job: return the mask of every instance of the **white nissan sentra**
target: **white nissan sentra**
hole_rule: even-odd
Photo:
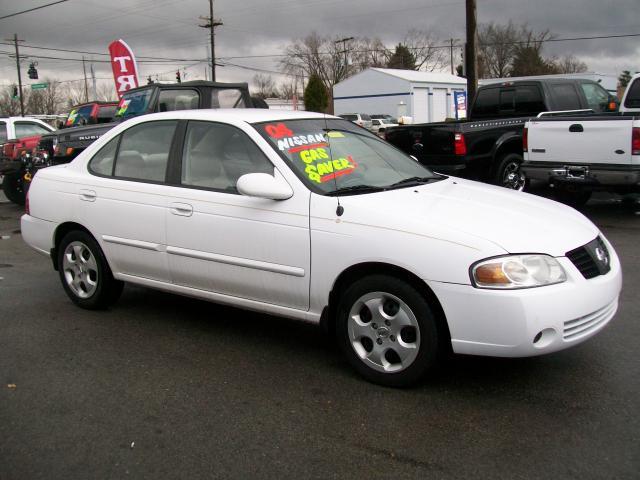
[[[26,243],[52,258],[66,293],[80,308],[104,308],[116,300],[126,282],[328,326],[352,366],[365,378],[381,384],[399,386],[414,383],[428,371],[443,352],[509,357],[531,356],[557,351],[580,343],[599,332],[616,313],[621,285],[621,267],[614,249],[600,231],[580,213],[561,204],[524,193],[436,174],[374,135],[342,119],[313,113],[260,110],[196,110],[153,114],[129,120],[112,129],[69,164],[43,169],[34,177],[21,227]]]

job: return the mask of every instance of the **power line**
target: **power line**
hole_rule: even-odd
[[[58,0],[58,1],[47,4],[22,11],[7,15],[0,17],[0,20],[19,15],[26,13],[44,8],[50,6],[68,1],[69,0]]]
[[[45,47],[32,45],[22,44],[21,47],[35,49],[51,51],[56,51],[70,53],[76,53],[81,54],[92,55],[109,56],[109,53],[86,51],[67,49],[49,47]],[[166,57],[140,56],[135,57],[139,59],[159,60],[163,60],[182,61],[188,62],[201,61],[198,59],[182,59]],[[13,45],[12,43],[0,42],[0,45]]]

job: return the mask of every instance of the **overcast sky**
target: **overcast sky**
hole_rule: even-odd
[[[198,26],[198,17],[209,13],[209,2],[204,0],[70,0],[40,10],[0,20],[1,42],[17,33],[26,45],[107,53],[107,45],[114,39],[122,38],[131,46],[137,57],[148,56],[178,58],[186,61],[157,64],[139,62],[140,77],[159,74],[161,79],[174,80],[176,68],[186,69],[188,79],[204,78],[205,63],[196,63],[207,56],[208,33]],[[450,38],[464,39],[465,0],[243,0],[215,0],[215,17],[220,17],[225,24],[216,30],[216,56],[223,57],[277,54],[293,39],[302,37],[313,31],[332,36],[379,36],[388,46],[397,43],[410,28],[424,29],[446,42]],[[535,30],[550,30],[557,38],[640,33],[640,2],[636,0],[478,0],[478,22],[526,23]],[[618,75],[622,70],[640,70],[640,37],[550,43],[545,46],[545,55],[573,54],[589,65],[589,71]],[[82,65],[79,61],[31,58],[39,63],[40,78],[49,77],[65,80],[82,78]],[[5,53],[14,51],[10,45],[0,45],[0,72],[0,86],[16,82],[15,61]],[[46,4],[53,0],[0,0],[0,16]],[[229,66],[217,68],[218,81],[250,81],[256,71]],[[264,58],[238,58],[228,61],[251,68],[278,70],[277,57]],[[73,53],[39,50],[22,47],[21,54],[80,59],[82,55]],[[110,64],[95,62],[97,78],[111,79]],[[87,59],[102,60],[108,57],[86,55]],[[27,65],[23,65],[23,82],[30,83],[25,72]]]

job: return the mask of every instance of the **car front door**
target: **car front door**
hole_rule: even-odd
[[[228,124],[200,121],[189,121],[185,133],[182,155],[167,211],[167,251],[172,280],[175,284],[225,295],[307,311],[309,304],[310,253],[309,218],[309,190],[299,188],[290,199],[280,201],[240,195],[235,188],[239,176],[250,173],[266,173],[272,175],[283,176],[255,141],[266,143],[255,132],[256,141],[239,128]]]
[[[169,283],[170,279],[166,257],[166,241],[165,216],[167,205],[165,194],[168,187],[165,182],[169,156],[178,121],[151,121],[132,126],[103,146],[89,162],[88,168],[91,175],[86,183],[80,186],[78,192],[78,201],[82,222],[99,241],[113,270],[126,275]]]

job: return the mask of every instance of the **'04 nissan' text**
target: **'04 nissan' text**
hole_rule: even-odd
[[[350,364],[368,380],[390,386],[410,385],[425,375],[445,352],[509,357],[532,356],[556,351],[578,344],[599,332],[616,313],[622,278],[620,263],[612,245],[588,219],[569,207],[528,194],[436,174],[376,136],[343,119],[311,113],[247,109],[180,111],[152,114],[126,121],[109,131],[69,164],[46,168],[37,175],[29,191],[26,214],[22,218],[22,235],[29,245],[52,258],[66,293],[80,308],[104,308],[116,300],[126,282],[324,325],[333,333]]]

